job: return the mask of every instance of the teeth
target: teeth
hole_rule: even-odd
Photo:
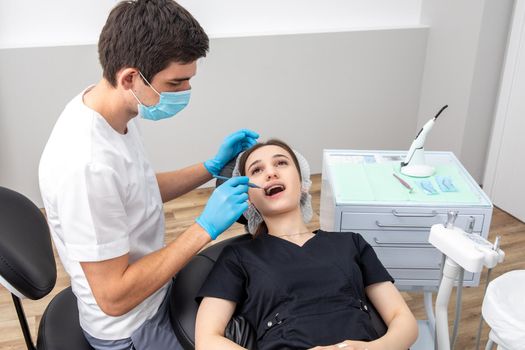
[[[283,185],[275,185],[270,187],[265,190],[265,194],[269,196],[275,193],[277,193],[283,191],[285,189]],[[279,188],[281,191],[275,191],[273,190],[278,190]]]

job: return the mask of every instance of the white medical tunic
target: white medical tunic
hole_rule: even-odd
[[[154,172],[146,157],[145,152],[135,119],[128,122],[126,134],[121,134],[114,130],[101,115],[84,105],[82,98],[85,91],[73,99],[66,107],[56,123],[40,160],[39,173],[40,188],[52,237],[63,265],[71,278],[72,289],[77,298],[81,327],[95,338],[110,340],[126,338],[144,322],[155,314],[165,295],[167,284],[126,314],[118,317],[107,316],[98,306],[79,262],[103,261],[129,253],[130,263],[164,246],[164,220],[161,196]]]

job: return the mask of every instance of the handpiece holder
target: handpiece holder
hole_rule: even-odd
[[[437,114],[437,115],[427,122],[418,133],[411,145],[409,150],[403,162],[401,162],[400,172],[408,176],[415,177],[428,177],[433,175],[435,171],[434,167],[427,164],[425,158],[424,145],[427,134],[429,133],[438,117],[448,105],[443,106]]]
[[[436,300],[436,331],[438,346],[438,350],[450,350],[450,340],[448,326],[448,306],[452,290],[461,268],[474,273],[480,273],[483,267],[492,268],[504,260],[505,254],[499,247],[499,236],[494,244],[490,242],[481,236],[473,233],[467,233],[463,230],[453,225],[457,216],[457,212],[449,212],[447,223],[432,225],[429,237],[429,242],[446,256],[445,264],[443,268],[443,277],[438,292]]]
[[[413,177],[427,177],[432,176],[435,172],[435,167],[426,164],[424,148],[422,147],[414,150],[410,161],[405,166],[401,165],[400,171],[405,175]]]

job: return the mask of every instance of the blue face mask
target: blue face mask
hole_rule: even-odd
[[[132,90],[130,90],[139,103],[138,107],[139,113],[143,119],[146,119],[156,121],[172,117],[185,108],[189,102],[191,94],[191,90],[187,90],[178,92],[164,92],[160,93],[147,81],[140,71],[139,73],[147,84],[160,96],[158,103],[152,106],[147,106],[141,103],[141,102]]]

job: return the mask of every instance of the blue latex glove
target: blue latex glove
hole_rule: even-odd
[[[257,143],[258,134],[248,129],[242,129],[225,138],[225,139],[220,147],[218,152],[214,158],[204,162],[204,165],[209,172],[213,175],[219,175],[219,174],[224,166],[241,152],[250,148]]]
[[[248,177],[243,176],[234,177],[225,182],[214,190],[203,211],[196,221],[202,228],[204,228],[213,240],[232,225],[249,206],[247,202],[248,196]]]

